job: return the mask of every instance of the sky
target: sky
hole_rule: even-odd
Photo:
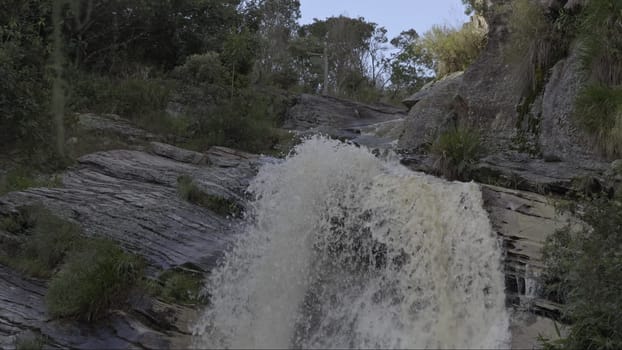
[[[468,17],[464,13],[464,6],[460,0],[301,0],[301,24],[313,23],[313,18],[323,19],[327,17],[343,15],[350,17],[363,17],[370,22],[374,22],[388,30],[387,36],[389,40],[398,35],[402,31],[413,28],[421,35],[433,25],[438,24],[458,25],[467,21]]]

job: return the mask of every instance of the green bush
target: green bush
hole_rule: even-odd
[[[85,242],[82,247],[71,253],[66,263],[59,272],[50,282],[46,300],[50,314],[55,317],[73,317],[91,322],[99,318],[112,306],[116,306],[125,301],[129,293],[143,275],[144,262],[135,256],[124,252],[118,245],[111,241],[98,239],[92,239]]]
[[[242,208],[235,201],[219,196],[208,194],[204,192],[199,188],[191,177],[187,175],[183,175],[177,178],[178,185],[177,189],[180,197],[181,198],[199,206],[209,209],[220,215],[227,216],[227,215],[238,216],[242,213]]]
[[[622,34],[622,2],[618,0],[591,0],[586,3],[581,17],[579,37],[582,49],[582,61],[587,74],[591,81],[613,87],[622,84]]]
[[[186,133],[191,121],[187,116],[171,116],[165,111],[173,93],[177,88],[177,81],[154,78],[131,77],[127,78],[116,78],[76,72],[72,72],[70,81],[71,91],[69,104],[72,111],[77,112],[89,112],[109,114],[117,114],[134,122],[138,126],[146,130],[163,134],[174,134],[181,135]]]
[[[19,191],[34,187],[57,187],[61,186],[61,179],[56,175],[49,176],[49,175],[38,174],[34,169],[20,167],[9,170],[5,175],[0,176],[0,195],[1,195],[14,191]]]
[[[157,280],[152,282],[151,289],[151,294],[167,302],[182,304],[203,304],[207,303],[207,299],[202,295],[203,277],[201,273],[175,269],[171,269],[162,273]]]
[[[0,16],[0,78],[0,135],[0,149],[18,146],[25,148],[29,151],[35,150],[48,143],[51,136],[51,117],[48,111],[50,85],[45,67],[48,54],[47,44],[40,34],[45,28],[46,18],[49,14],[49,6],[38,1],[27,0],[23,1],[9,0],[3,4]]]
[[[618,157],[622,155],[622,87],[614,88],[599,84],[586,86],[580,93],[575,102],[575,118],[581,127],[593,136],[597,146],[606,155],[612,157]]]
[[[50,277],[54,271],[63,261],[66,255],[80,243],[81,237],[81,230],[77,225],[53,215],[49,210],[39,205],[21,208],[19,213],[12,217],[5,217],[0,223],[0,227],[17,236],[11,244],[3,244],[5,249],[0,249],[0,261],[22,272],[34,277]]]
[[[620,202],[599,197],[586,204],[584,211],[580,216],[586,225],[578,229],[567,229],[558,231],[547,239],[543,251],[544,262],[546,267],[543,277],[546,295],[549,299],[565,303],[563,317],[571,323],[568,336],[561,343],[561,348],[576,349],[622,349],[622,319],[618,313],[622,308],[622,237],[620,233],[622,227],[622,207]]]
[[[440,78],[451,73],[465,70],[478,56],[486,43],[487,33],[485,29],[479,27],[474,23],[466,23],[460,28],[455,28],[447,26],[434,26],[427,32],[423,36],[419,44],[423,49],[432,59],[437,78]]]
[[[227,73],[224,66],[222,64],[219,53],[214,52],[210,52],[200,55],[192,55],[187,58],[184,64],[175,68],[173,72],[174,77],[183,81],[199,84],[217,84],[226,85],[231,82],[227,82]]]
[[[588,82],[579,94],[575,102],[575,119],[582,128],[590,133],[597,148],[609,157],[618,157],[622,155],[622,37],[620,33],[622,29],[622,3],[618,0],[595,0],[587,2],[581,16],[579,27],[579,40],[581,47],[581,57],[584,69]]]
[[[436,141],[432,144],[431,151],[435,158],[435,168],[438,174],[450,180],[469,180],[472,165],[481,157],[483,151],[480,139],[479,133],[470,129],[457,127],[441,134]]]

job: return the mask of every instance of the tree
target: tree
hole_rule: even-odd
[[[286,88],[296,83],[297,79],[292,63],[292,56],[290,50],[291,42],[298,28],[297,22],[300,17],[300,2],[296,0],[251,0],[247,5],[247,14],[251,14],[253,23],[256,27],[259,44],[258,55],[255,70],[259,81],[267,83],[274,83]]]
[[[45,68],[49,50],[48,44],[45,38],[49,32],[49,17],[52,9],[48,2],[13,0],[0,3],[0,78],[0,126],[0,147],[12,147],[19,143],[30,151],[36,150],[37,146],[48,139],[51,134],[51,119],[47,109],[49,101],[49,85]]]
[[[402,32],[396,37],[391,40],[391,44],[396,50],[389,59],[385,60],[385,64],[390,67],[390,79],[394,96],[399,93],[404,94],[409,94],[413,93],[420,88],[431,79],[433,72],[433,65],[431,56],[426,53],[420,44],[420,35],[413,29]]]
[[[313,23],[301,27],[296,41],[293,46],[294,56],[304,84],[315,92],[319,91],[319,87],[323,85],[323,58],[327,60],[329,89],[333,94],[350,96],[364,85],[374,85],[373,79],[376,74],[381,61],[379,57],[382,51],[382,44],[386,41],[385,30],[374,23],[368,22],[363,18],[351,18],[342,16],[319,20],[315,19]],[[328,55],[323,56],[324,47]]]

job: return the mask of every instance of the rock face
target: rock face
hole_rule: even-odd
[[[459,72],[450,75],[432,84],[427,85],[419,92],[405,100],[405,104],[412,106],[408,115],[404,123],[404,131],[400,137],[399,147],[411,150],[419,150],[422,146],[433,142],[438,132],[443,130],[457,122],[460,106],[463,102],[456,92],[463,82],[463,73]]]
[[[491,1],[494,9],[487,14],[489,37],[487,46],[476,61],[462,74],[451,75],[404,101],[411,109],[404,123],[405,129],[399,140],[398,147],[408,153],[420,153],[421,146],[430,143],[452,123],[480,130],[487,155],[477,167],[480,171],[477,180],[486,182],[488,178],[514,179],[521,184],[519,188],[531,191],[536,189],[561,193],[565,193],[574,179],[589,176],[600,180],[608,164],[590,145],[588,138],[577,126],[572,118],[574,101],[585,80],[581,73],[578,48],[572,46],[567,57],[559,61],[544,76],[543,88],[529,98],[521,91],[519,82],[523,79],[504,58],[503,43],[507,43],[509,37],[507,26],[509,13],[502,8],[510,2],[505,0]],[[543,9],[564,6],[560,1],[545,1]],[[425,164],[425,160],[419,159],[418,163]],[[527,106],[520,106],[531,101]]]
[[[169,145],[153,143],[150,152],[119,150],[95,153],[80,158],[77,166],[64,174],[61,188],[34,188],[19,192],[14,192],[0,198],[0,216],[9,214],[20,206],[31,203],[41,203],[57,214],[80,225],[87,235],[112,238],[127,250],[142,255],[148,263],[149,274],[184,264],[189,264],[203,271],[209,271],[235,234],[238,223],[235,219],[222,217],[211,211],[191,204],[179,198],[176,189],[178,175],[190,175],[201,189],[210,194],[230,199],[244,206],[244,193],[249,181],[255,174],[260,161],[258,156],[216,146],[203,154],[179,149]],[[50,320],[45,308],[44,297],[46,287],[43,281],[27,279],[10,269],[0,266],[0,348],[11,347],[17,337],[27,331],[33,331],[46,337],[51,345],[67,348],[187,348],[189,335],[188,324],[192,320],[193,310],[138,296],[132,301],[130,311],[116,311],[106,323],[89,327],[73,322]]]
[[[364,144],[374,146],[391,142],[400,135],[378,135],[378,133],[369,134],[367,128],[382,123],[389,123],[393,125],[399,125],[398,129],[401,131],[401,121],[406,115],[405,109],[387,105],[370,105],[327,96],[319,96],[303,94],[296,99],[294,106],[288,110],[284,128],[297,131],[303,134],[321,133],[335,138],[352,140]]]

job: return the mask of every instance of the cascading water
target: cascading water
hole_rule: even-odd
[[[509,345],[509,317],[505,307],[504,283],[501,268],[501,249],[483,208],[479,187],[472,183],[452,183],[407,170],[394,160],[380,160],[365,149],[315,136],[303,143],[284,162],[264,165],[248,190],[256,196],[251,210],[246,231],[206,283],[212,302],[195,328],[195,346],[201,348],[501,348]]]

